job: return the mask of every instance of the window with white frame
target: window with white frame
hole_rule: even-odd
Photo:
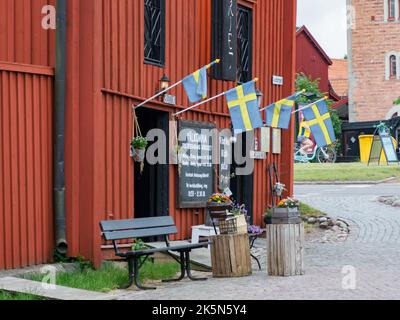
[[[384,13],[385,21],[387,22],[398,21],[400,18],[400,0],[384,0]]]
[[[385,62],[386,72],[386,77],[385,75],[386,80],[395,79],[396,79],[400,80],[400,52],[390,52],[386,54]]]

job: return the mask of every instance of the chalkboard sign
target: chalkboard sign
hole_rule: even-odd
[[[392,137],[389,134],[385,133],[381,133],[380,136],[384,152],[385,152],[386,158],[388,163],[398,163],[399,161],[398,157],[396,153],[395,146],[394,146]]]
[[[213,67],[213,77],[219,80],[236,81],[237,75],[237,0],[212,0],[212,55],[214,59],[220,58],[221,62],[217,65]]]
[[[179,157],[178,204],[179,208],[205,208],[209,197],[214,193],[215,181],[215,168],[213,164],[213,139],[216,139],[209,133],[216,128],[214,124],[203,122],[179,121]]]

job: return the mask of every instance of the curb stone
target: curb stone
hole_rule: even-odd
[[[398,178],[395,177],[390,177],[392,178],[389,178],[377,181],[304,181],[294,182],[295,185],[377,185],[387,183],[393,181],[394,181]]]

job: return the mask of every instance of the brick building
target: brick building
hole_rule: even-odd
[[[377,0],[373,1],[347,0],[348,4],[352,6],[354,10],[349,10],[350,14],[349,19],[350,24],[348,33],[349,49],[349,70],[350,74],[349,83],[349,114],[350,122],[371,121],[390,119],[400,114],[400,106],[394,106],[393,102],[400,94],[400,0]]]

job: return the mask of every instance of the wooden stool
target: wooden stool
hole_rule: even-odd
[[[247,234],[235,234],[233,235],[219,235],[212,237],[211,253],[213,274],[214,277],[242,277],[252,275],[252,268],[250,252],[249,237]]]
[[[304,223],[299,224],[285,224],[267,225],[267,239],[268,243],[267,245],[268,265],[267,267],[269,276],[296,276],[305,274],[303,257],[304,255]]]

